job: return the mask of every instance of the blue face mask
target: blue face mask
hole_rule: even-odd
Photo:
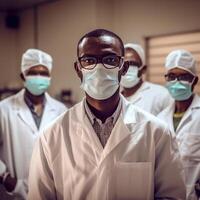
[[[192,90],[192,84],[188,82],[189,83],[182,83],[178,81],[174,82],[171,81],[167,83],[166,86],[169,92],[174,99],[178,101],[183,101],[189,99],[193,93]]]
[[[38,96],[46,92],[50,84],[51,79],[49,78],[51,77],[46,77],[38,75],[36,76],[27,76],[25,77],[25,81],[24,85],[28,90],[30,93],[36,96]]]

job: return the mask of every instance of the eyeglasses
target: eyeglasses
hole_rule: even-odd
[[[178,75],[171,73],[165,75],[165,80],[168,82],[172,82],[179,81],[183,83],[188,82],[190,83],[193,82],[193,81],[195,77],[193,75],[189,74],[182,74]]]
[[[141,64],[132,60],[130,60],[126,62],[130,63],[129,64],[129,66],[137,66],[138,68],[142,67]]]
[[[26,74],[27,75],[37,75],[46,76],[46,77],[50,76],[50,75],[49,71],[44,70],[46,71],[35,71],[31,70],[33,71],[29,70]]]
[[[80,64],[82,68],[89,70],[94,69],[96,67],[97,63],[101,63],[103,64],[105,68],[110,69],[116,68],[117,67],[121,67],[122,61],[123,61],[123,57],[122,56],[114,55],[107,55],[103,56],[87,56],[79,57],[78,59]]]

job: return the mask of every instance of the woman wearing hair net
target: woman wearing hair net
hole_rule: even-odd
[[[166,86],[174,100],[175,101],[157,116],[162,119],[169,124],[171,130],[175,133],[179,148],[184,168],[186,185],[187,189],[187,200],[195,200],[200,199],[200,192],[199,188],[200,178],[200,98],[196,93],[195,95],[194,89],[198,81],[196,70],[196,63],[191,53],[185,50],[175,50],[170,53],[167,57],[165,62],[166,72],[165,79],[166,77]]]
[[[51,56],[44,52],[36,49],[29,49],[22,55],[21,72],[21,77],[24,83],[24,88],[18,93],[0,102],[0,168],[0,183],[5,187],[6,191],[14,194],[22,199],[25,199],[28,191],[27,184],[29,165],[33,147],[36,139],[47,124],[48,124],[66,110],[66,107],[61,103],[49,96],[46,91],[50,85],[51,81],[52,60]]]
[[[144,81],[142,76],[146,71],[147,66],[145,64],[145,57],[143,48],[140,45],[136,44],[129,43],[124,46],[125,48],[125,60],[129,62],[129,68],[126,74],[122,78],[120,83],[122,87],[122,93],[128,101],[132,102],[135,105],[154,115],[156,115],[160,113],[163,109],[167,107],[172,99],[171,99],[169,94],[167,90],[163,87],[157,84],[149,83],[151,82]]]

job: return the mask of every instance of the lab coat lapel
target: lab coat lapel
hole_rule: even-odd
[[[145,83],[147,82],[144,82],[141,86],[136,92],[133,96],[133,97],[134,98],[129,100],[134,104],[138,102],[143,98],[142,95],[143,91],[150,89],[150,86]]]
[[[134,106],[130,103],[128,103],[121,95],[122,103],[122,110],[118,119],[114,127],[108,140],[104,149],[103,154],[101,160],[102,161],[116,148],[122,141],[131,135],[134,134],[136,126],[136,118],[135,113],[132,109],[134,109]],[[125,110],[130,106],[132,108],[128,110],[132,110],[133,111],[129,114],[130,113]]]
[[[171,103],[169,107],[168,106],[165,114],[165,122],[167,122],[167,124],[169,127],[171,131],[175,133],[173,121],[173,115],[175,107],[175,103],[173,103],[175,102]]]
[[[53,103],[51,98],[48,94],[48,93],[45,94],[46,100],[46,101],[42,117],[40,127],[39,129],[40,131],[43,130],[44,127],[55,118],[55,116],[58,113],[56,113],[55,112],[56,110],[55,106],[54,108],[55,105]],[[54,114],[54,113],[56,114],[55,115]]]
[[[135,104],[140,101],[142,97],[139,95],[138,95],[132,100],[130,101],[134,104]]]
[[[122,116],[120,116],[118,120],[118,121],[113,129],[109,138],[105,146],[101,159],[102,162],[112,151],[116,147],[126,138],[131,135],[131,133],[128,129],[127,127],[123,122]]]
[[[82,101],[80,105],[76,108],[77,116],[79,116],[78,123],[76,123],[76,125],[75,129],[77,130],[76,132],[79,136],[82,141],[86,143],[92,148],[95,155],[96,161],[96,163],[100,164],[110,153],[113,149],[117,146],[126,138],[132,134],[134,134],[136,121],[135,115],[134,115],[132,111],[131,114],[127,113],[126,111],[127,107],[135,108],[132,104],[128,102],[121,96],[122,100],[122,110],[118,119],[105,146],[104,149],[102,146],[97,135],[96,134],[86,114],[83,101]]]
[[[95,156],[96,163],[99,163],[103,150],[103,148],[100,142],[98,137],[93,128],[92,125],[89,120],[85,111],[84,104],[84,99],[76,108],[78,119],[77,123],[75,123],[75,130],[77,130],[76,132],[82,141],[88,145],[92,150]]]
[[[16,110],[17,114],[17,115],[23,122],[24,123],[31,129],[34,133],[37,132],[37,128],[33,118],[30,110],[26,104],[24,100],[24,89],[21,91],[16,95],[14,109]]]
[[[199,98],[197,95],[195,95],[193,100],[190,106],[187,110],[180,122],[177,128],[177,132],[176,130],[177,134],[185,124],[192,120],[192,113],[195,108],[199,108],[200,107],[200,103]]]

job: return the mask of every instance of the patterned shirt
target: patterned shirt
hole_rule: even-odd
[[[91,111],[86,100],[85,98],[84,103],[85,111],[87,115],[90,122],[91,122],[92,126],[100,141],[104,148],[115,124],[120,114],[122,106],[122,103],[121,98],[118,104],[118,106],[114,113],[113,112],[112,116],[108,117],[104,123],[102,123],[102,121],[94,116],[94,115]]]

